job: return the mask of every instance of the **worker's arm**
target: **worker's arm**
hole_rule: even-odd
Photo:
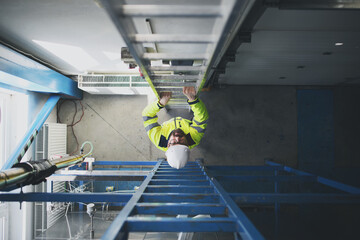
[[[143,110],[142,115],[146,132],[152,142],[153,142],[157,147],[161,136],[161,127],[158,123],[158,118],[156,114],[165,106],[171,97],[171,93],[165,93],[160,96],[160,100],[154,102],[150,104]]]
[[[184,87],[183,92],[185,96],[187,96],[188,100],[188,104],[189,104],[194,114],[194,117],[192,121],[191,128],[191,135],[196,144],[199,144],[202,137],[203,137],[206,127],[207,127],[208,113],[204,103],[198,98],[196,98],[196,91],[194,87]]]

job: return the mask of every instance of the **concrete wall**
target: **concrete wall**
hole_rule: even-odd
[[[360,87],[339,87],[334,90],[334,112],[335,110],[334,119],[335,141],[335,165],[338,167],[360,167],[360,161],[358,161],[360,157],[360,95]]]
[[[335,146],[334,150],[335,160],[335,166],[332,178],[352,185],[360,187],[360,133],[360,87],[339,87],[334,90],[334,122]]]
[[[292,166],[296,164],[297,149],[296,100],[296,89],[292,87],[269,87],[231,86],[220,89],[213,89],[208,92],[202,92],[200,96],[208,108],[210,117],[209,124],[201,144],[192,150],[192,159],[203,157],[207,164],[228,165],[235,164],[240,165],[244,164],[263,165],[265,158],[272,158]],[[97,160],[146,161],[164,157],[163,152],[157,149],[149,140],[143,127],[141,112],[148,102],[147,96],[120,96],[92,95],[85,93],[82,103],[84,107],[84,118],[73,128],[80,145],[87,140],[91,141],[94,145],[94,155]],[[69,124],[72,122],[74,111],[74,102],[66,101],[61,106],[59,113],[62,122]],[[187,110],[178,111],[172,110],[168,111],[162,110],[158,114],[160,123],[178,115],[185,117],[191,116]],[[69,126],[68,131],[68,153],[74,152],[77,144]],[[75,122],[80,118],[81,112],[80,104],[76,104],[78,112]]]

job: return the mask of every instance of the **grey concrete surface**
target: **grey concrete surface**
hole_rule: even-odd
[[[291,166],[296,165],[297,148],[296,101],[296,91],[295,87],[230,86],[220,89],[211,89],[211,91],[201,93],[200,97],[204,102],[208,109],[210,117],[207,129],[200,145],[193,149],[191,155],[192,159],[199,158],[204,158],[206,164],[217,165],[263,165],[265,158],[272,158]],[[88,140],[94,144],[94,157],[98,160],[140,161],[155,160],[160,157],[164,157],[164,153],[156,148],[149,140],[143,127],[141,112],[148,102],[147,96],[120,96],[92,95],[85,93],[82,102],[84,109],[83,119],[73,128],[80,144]],[[70,124],[75,110],[73,102],[67,101],[62,104],[59,114],[61,121]],[[177,115],[184,117],[192,116],[188,110],[160,110],[159,115],[159,124]],[[76,143],[70,127],[68,127],[68,154],[76,150]],[[81,116],[81,105],[77,102],[77,108],[78,112],[75,118],[75,123]]]

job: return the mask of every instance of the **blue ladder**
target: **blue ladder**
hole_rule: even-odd
[[[231,232],[235,233],[235,238],[248,239],[265,239],[216,180],[208,175],[201,160],[194,162],[190,162],[183,168],[178,170],[170,167],[168,163],[163,160],[159,160],[153,169],[148,175],[137,191],[128,202],[102,237],[102,239],[127,239],[130,232]],[[195,218],[187,216],[200,215],[211,215],[211,217],[205,217]],[[186,215],[186,217],[177,218],[176,215]],[[164,216],[164,214],[169,215],[173,215],[173,217]]]

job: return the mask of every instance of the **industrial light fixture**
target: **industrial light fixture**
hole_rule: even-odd
[[[344,44],[342,42],[339,42],[335,43],[335,46],[342,46]]]

